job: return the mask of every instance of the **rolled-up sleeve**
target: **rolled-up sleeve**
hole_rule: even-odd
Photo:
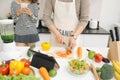
[[[90,2],[89,1],[91,0],[81,0],[80,5],[80,12],[79,21],[78,25],[84,27],[86,27],[87,23],[88,24],[90,13],[89,15],[90,9]]]
[[[45,25],[45,26],[49,27],[50,25],[54,25],[53,22],[52,18],[51,17],[53,10],[52,0],[46,0],[44,9],[43,13],[43,17],[42,20],[44,21]]]

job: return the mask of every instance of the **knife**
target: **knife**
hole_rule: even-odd
[[[114,27],[116,37],[116,41],[119,41],[119,32],[118,27]]]
[[[112,41],[116,40],[114,39],[113,30],[108,31],[110,32],[111,37]]]
[[[66,50],[71,50],[71,48],[64,42],[63,41],[63,46],[64,46]]]

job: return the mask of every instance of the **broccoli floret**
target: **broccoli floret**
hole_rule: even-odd
[[[101,72],[100,77],[104,80],[110,80],[114,75],[114,67],[113,69],[112,65],[106,64],[104,64],[101,69]]]

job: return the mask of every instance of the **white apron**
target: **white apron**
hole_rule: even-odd
[[[54,19],[53,17],[54,24],[58,31],[64,36],[64,40],[67,45],[68,43],[69,39],[68,41],[68,36],[72,35],[71,34],[75,29],[77,25],[78,21],[77,15],[76,12],[75,4],[75,0],[72,1],[74,2],[63,2],[59,0],[56,0],[55,4],[54,17],[53,15]],[[51,35],[51,44],[54,46],[63,46],[60,44],[58,44],[57,40],[54,34],[52,32]]]

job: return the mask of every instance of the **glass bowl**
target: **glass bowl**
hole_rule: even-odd
[[[80,75],[87,73],[89,70],[89,65],[85,62],[87,61],[83,60],[74,59],[68,62],[68,68],[69,72],[73,74]]]

